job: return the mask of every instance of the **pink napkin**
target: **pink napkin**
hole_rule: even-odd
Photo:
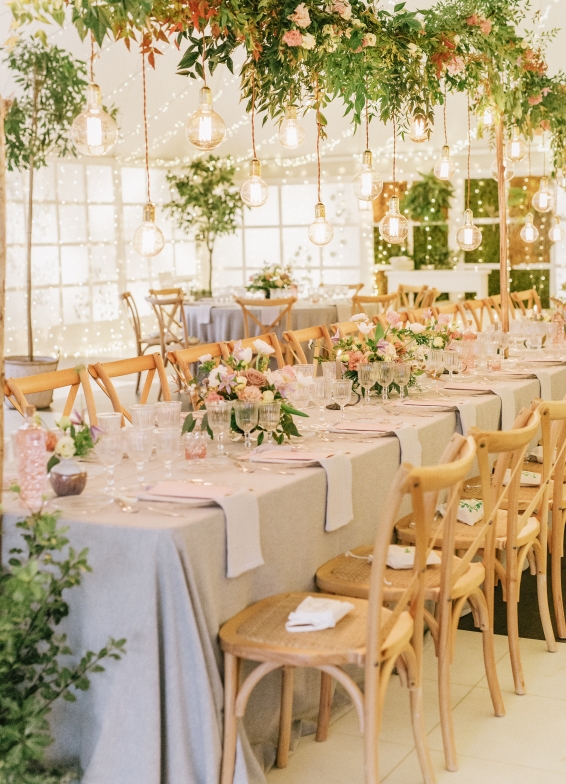
[[[325,459],[333,456],[335,452],[313,452],[301,450],[299,451],[275,450],[270,451],[264,451],[257,454],[257,456],[252,455],[251,460],[254,461],[254,459],[262,462],[272,460],[277,462],[286,461],[298,461],[302,462],[309,461],[317,461],[321,459]]]
[[[202,486],[190,484],[184,482],[162,481],[153,486],[150,491],[150,495],[158,496],[199,499],[210,499],[223,498],[230,495],[234,492],[235,488],[226,486]]]
[[[357,420],[355,421],[340,422],[333,427],[333,431],[340,430],[350,432],[354,431],[367,432],[390,432],[397,427],[390,424],[380,424],[372,420]]]

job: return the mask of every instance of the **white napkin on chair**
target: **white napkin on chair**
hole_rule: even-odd
[[[483,516],[483,502],[478,499],[461,499],[459,503],[457,515],[457,520],[467,525],[472,526],[476,524]],[[445,513],[446,504],[437,504],[437,510],[443,517]]]
[[[315,597],[307,596],[295,610],[289,614],[286,626],[287,632],[300,632],[317,631],[335,627],[338,622],[355,607],[352,603],[321,597]]]
[[[536,369],[535,372],[540,384],[540,396],[543,401],[548,401],[552,400],[551,383],[551,379],[550,374],[548,370],[540,369],[541,370]]]
[[[541,474],[535,472],[525,471],[521,471],[521,476],[520,485],[522,486],[539,487],[541,484]],[[504,476],[503,485],[505,486],[509,484],[511,477],[511,469],[507,469]]]
[[[389,568],[402,570],[413,568],[415,556],[415,547],[411,546],[389,545],[387,559],[386,563]],[[441,559],[435,551],[431,551],[427,558],[427,565],[437,565],[441,563]]]

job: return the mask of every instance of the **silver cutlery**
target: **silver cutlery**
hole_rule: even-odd
[[[124,513],[130,513],[132,514],[137,513],[141,510],[135,508],[121,499],[117,497],[113,500]]]

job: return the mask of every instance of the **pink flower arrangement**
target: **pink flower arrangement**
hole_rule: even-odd
[[[348,367],[349,370],[356,370],[360,364],[368,364],[368,356],[361,351],[357,350],[349,354]]]
[[[293,14],[289,15],[287,18],[292,21],[298,26],[302,28],[306,28],[310,25],[311,21],[308,9],[304,3],[300,3],[296,8]]]
[[[469,17],[468,17],[466,21],[469,26],[477,26],[479,23],[479,19],[477,15],[478,14],[474,14]]]
[[[242,390],[237,393],[238,399],[247,402],[258,402],[262,400],[262,393],[258,386],[247,386]]]
[[[351,18],[352,12],[351,6],[348,0],[335,0],[332,5],[332,11],[339,14],[343,19],[347,21]]]
[[[301,46],[303,41],[303,36],[299,30],[288,30],[283,36],[283,42],[290,46]]]
[[[529,97],[528,100],[529,105],[534,106],[539,104],[542,103],[543,98],[542,94],[538,94],[538,95]]]
[[[386,319],[389,325],[393,327],[397,327],[401,321],[401,316],[397,312],[393,310],[389,310],[386,314]]]
[[[209,391],[206,397],[206,402],[208,403],[217,402],[221,402],[226,399],[224,398],[216,392],[214,391]]]
[[[485,35],[489,35],[492,29],[492,24],[491,20],[487,19],[482,19],[479,24],[481,32]]]
[[[252,386],[259,387],[263,386],[267,384],[267,380],[264,374],[260,372],[253,368],[250,368],[240,374],[246,378],[249,385]]]

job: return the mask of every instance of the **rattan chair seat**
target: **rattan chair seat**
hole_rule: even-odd
[[[259,661],[273,660],[296,666],[306,666],[353,663],[363,665],[365,657],[368,601],[359,598],[328,596],[333,599],[339,598],[354,604],[355,608],[349,613],[332,629],[299,633],[286,631],[285,624],[290,613],[308,596],[321,597],[325,594],[287,593],[267,598],[243,610],[226,623],[220,630],[221,649],[239,657]],[[410,640],[414,621],[408,613],[403,612],[384,644],[384,650],[399,643],[401,639]],[[382,615],[384,624],[390,615],[390,611],[385,610]]]
[[[540,490],[540,485],[538,486],[521,486],[519,494],[519,511],[525,510]],[[466,481],[462,493],[462,498],[470,499],[478,497],[478,491],[477,487],[481,482],[480,477],[475,477]],[[537,463],[532,463],[524,461],[522,470],[542,474],[542,465]],[[507,509],[507,499],[505,498],[502,504],[502,509]],[[552,481],[550,484],[550,498],[552,495]]]

